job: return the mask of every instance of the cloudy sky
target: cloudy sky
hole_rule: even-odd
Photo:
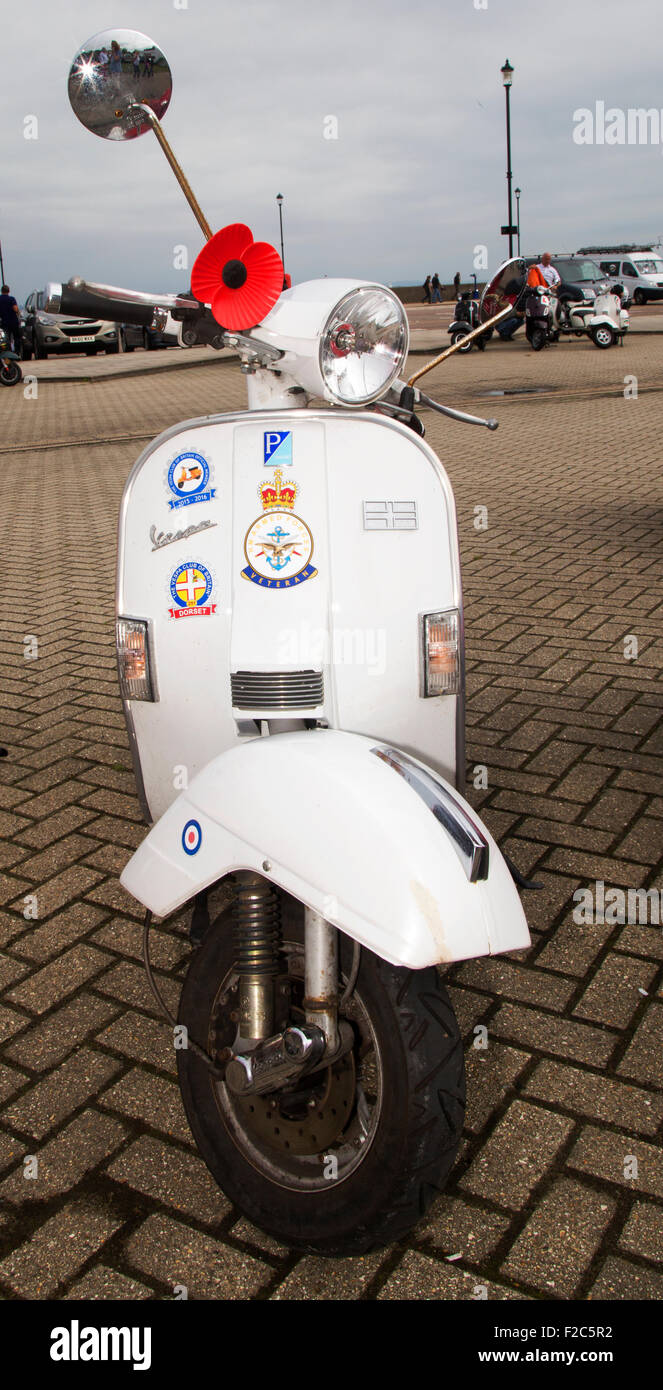
[[[104,141],[84,130],[70,111],[65,84],[73,54],[89,36],[109,27],[130,27],[149,34],[168,55],[175,90],[163,125],[214,231],[231,221],[246,221],[256,237],[278,245],[277,191],[284,194],[286,267],[297,281],[323,274],[374,278],[389,283],[420,283],[427,272],[470,275],[474,246],[486,244],[491,270],[505,255],[499,226],[507,220],[504,96],[500,68],[507,56],[516,70],[512,92],[513,186],[520,185],[523,250],[573,250],[588,243],[663,237],[663,144],[582,146],[573,142],[574,110],[603,101],[607,108],[662,107],[661,61],[663,20],[658,0],[555,0],[355,0],[47,0],[23,0],[3,10],[1,233],[6,276],[21,303],[32,288],[73,275],[149,290],[184,289],[189,276],[173,267],[173,247],[185,244],[195,259],[202,237],[152,134],[122,145]],[[37,116],[38,139],[25,139],[26,119]],[[338,121],[338,139],[323,138],[328,116]]]

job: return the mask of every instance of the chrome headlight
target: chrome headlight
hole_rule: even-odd
[[[395,294],[382,286],[369,286],[353,290],[337,302],[326,323],[320,342],[319,360],[321,373],[330,395],[343,404],[363,404],[382,396],[399,374],[408,352],[408,325],[404,306]]]

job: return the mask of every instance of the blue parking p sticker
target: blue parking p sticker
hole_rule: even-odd
[[[290,467],[292,463],[292,431],[274,431],[264,432],[264,465]]]

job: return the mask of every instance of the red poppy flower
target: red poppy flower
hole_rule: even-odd
[[[267,243],[254,242],[250,229],[243,224],[233,224],[217,232],[205,245],[194,263],[191,280],[192,292],[200,302],[210,304],[213,315],[219,324],[232,331],[247,329],[259,323],[274,305],[282,290],[284,277],[282,261],[275,249]]]

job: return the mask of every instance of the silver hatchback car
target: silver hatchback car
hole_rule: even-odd
[[[45,291],[34,291],[28,297],[25,304],[23,330],[23,360],[46,358],[51,353],[84,352],[93,356],[99,351],[113,353],[118,351],[118,330],[116,324],[98,319],[78,318],[44,312]]]

